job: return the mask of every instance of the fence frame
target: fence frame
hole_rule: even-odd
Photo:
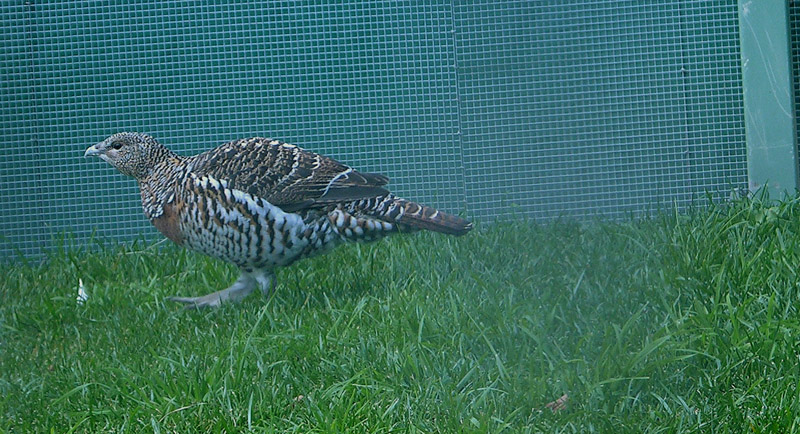
[[[762,1],[738,0],[742,67],[742,81],[749,188],[752,193],[765,187],[771,198],[777,199],[796,194],[798,187],[798,150],[795,119],[794,94],[792,75],[789,15],[788,3],[781,1]]]

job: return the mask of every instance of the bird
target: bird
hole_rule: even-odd
[[[230,303],[238,303],[258,288],[265,295],[273,294],[276,283],[275,270],[305,258],[324,253],[343,243],[373,241],[393,234],[426,230],[457,236],[467,234],[474,226],[466,219],[396,196],[387,189],[389,178],[381,174],[360,172],[331,158],[282,141],[259,137],[234,140],[193,156],[182,156],[172,151],[148,134],[121,131],[86,149],[84,156],[99,157],[124,175],[134,178],[138,183],[144,215],[165,237],[178,245],[234,264],[241,271],[238,279],[228,287],[199,297],[174,296],[167,299],[183,304],[188,308],[213,308]]]

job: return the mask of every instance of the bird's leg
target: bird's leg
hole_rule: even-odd
[[[276,279],[274,274],[272,271],[262,270],[256,270],[253,274],[256,281],[262,293],[263,294],[268,297],[273,294],[276,286]]]
[[[231,302],[236,303],[240,301],[250,294],[255,288],[257,284],[263,288],[261,281],[263,273],[249,273],[243,271],[240,277],[228,288],[199,297],[169,297],[168,300],[186,304],[188,308],[195,308],[218,307],[224,303]]]

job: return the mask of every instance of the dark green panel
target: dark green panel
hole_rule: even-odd
[[[749,186],[752,192],[763,188],[774,199],[795,195],[798,187],[798,170],[793,89],[791,75],[790,35],[787,3],[780,2],[753,2],[741,0],[739,6],[743,99],[745,110]]]

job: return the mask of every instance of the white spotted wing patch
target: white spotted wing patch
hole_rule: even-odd
[[[339,173],[332,178],[328,183],[321,196],[327,195],[330,189],[338,180],[343,179],[347,179],[348,175],[353,172],[353,168],[347,168],[347,169]]]

